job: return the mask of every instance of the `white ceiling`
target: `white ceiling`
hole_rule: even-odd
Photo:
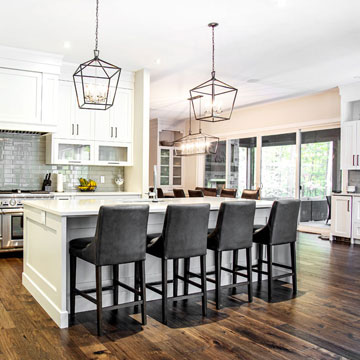
[[[187,100],[188,90],[210,77],[211,32],[207,25],[211,20],[221,23],[216,30],[216,69],[218,78],[238,88],[239,92],[236,105],[241,106],[283,97],[322,90],[355,81],[354,76],[360,76],[360,0],[352,0],[152,0],[125,1],[117,0],[100,0],[100,37],[99,42],[100,54],[103,59],[129,70],[147,68],[151,69],[151,116],[173,121],[186,118],[188,109]],[[95,0],[20,0],[3,2],[0,14],[0,44],[10,46],[65,54],[65,61],[82,62],[91,58],[94,45]],[[69,48],[64,48],[64,42],[68,42]],[[258,82],[247,82],[252,79]]]

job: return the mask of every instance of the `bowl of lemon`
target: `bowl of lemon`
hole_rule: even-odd
[[[83,192],[93,192],[95,191],[97,187],[97,183],[93,180],[89,179],[90,180],[87,180],[83,178],[79,178],[80,185],[78,187],[79,190]]]

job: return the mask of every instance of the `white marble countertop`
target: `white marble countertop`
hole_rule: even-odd
[[[100,191],[90,192],[72,191],[68,191],[66,192],[51,192],[51,195],[53,195],[57,197],[60,196],[141,196],[141,193],[135,192],[130,192],[118,191],[110,192]]]
[[[190,204],[209,203],[211,210],[218,210],[222,201],[253,201],[251,200],[215,197],[204,197],[202,198],[172,198],[160,199],[159,202],[155,203],[147,199],[122,200],[110,199],[103,200],[98,199],[76,200],[40,200],[24,201],[24,207],[25,213],[28,208],[33,208],[60,216],[74,217],[75,216],[86,216],[97,215],[99,210],[100,206],[104,205],[125,204],[149,204],[150,208],[150,213],[164,213],[168,204]],[[256,209],[269,208],[272,206],[272,201],[260,200],[256,200]]]

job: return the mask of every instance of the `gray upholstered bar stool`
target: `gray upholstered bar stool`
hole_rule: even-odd
[[[215,273],[215,280],[211,278],[207,277],[207,281],[215,283],[216,303],[216,308],[220,310],[221,304],[221,289],[228,288],[233,288],[233,294],[237,287],[244,285],[244,283],[237,283],[237,276],[241,276],[247,278],[248,292],[248,296],[249,302],[252,302],[252,253],[251,255],[253,232],[253,226],[256,206],[254,201],[237,201],[235,202],[225,202],[221,203],[220,210],[218,215],[216,228],[208,236],[208,243],[207,247],[215,252],[215,272],[209,272],[208,275]],[[233,269],[222,267],[221,260],[223,251],[233,251]],[[225,286],[221,286],[221,270],[227,271],[233,275],[233,283]],[[241,249],[246,249],[246,267],[238,266],[238,251]],[[239,270],[247,270],[246,274],[239,272]]]
[[[162,233],[157,235],[148,235],[148,242],[147,253],[162,259],[162,280],[159,282],[147,283],[146,287],[162,296],[162,320],[165,325],[167,322],[167,305],[168,301],[167,290],[167,284],[173,281],[173,296],[172,300],[181,300],[195,297],[202,296],[202,312],[205,317],[207,313],[206,267],[207,239],[210,204],[195,204],[191,205],[168,205],[166,211],[164,224]],[[189,277],[190,258],[196,257],[200,256],[201,268],[201,284],[191,281]],[[173,259],[173,280],[168,282],[167,275],[167,264],[169,259]],[[188,289],[189,283],[201,289],[201,293],[188,294]],[[178,279],[184,281],[184,295],[178,297]],[[184,259],[184,278],[178,274],[179,259]],[[161,291],[154,286],[162,284]]]
[[[258,282],[261,283],[262,279],[262,274],[268,275],[268,301],[271,302],[272,298],[272,280],[292,276],[293,290],[294,296],[297,292],[296,254],[295,244],[296,240],[298,219],[300,204],[300,200],[277,200],[279,201],[274,201],[269,218],[268,222],[264,227],[255,230],[253,240],[259,247],[258,263],[253,266],[253,271],[258,272]],[[286,265],[273,262],[272,247],[289,243],[291,254],[291,266]],[[283,274],[273,277],[272,272],[273,265],[281,268],[290,269],[290,273]],[[263,245],[266,245],[267,249],[267,262],[263,258]],[[262,270],[262,265],[263,263],[267,264],[267,272]]]
[[[146,240],[149,209],[149,205],[117,205],[113,206],[100,206],[95,236],[87,238],[81,238],[72,240],[69,245],[70,259],[70,316],[74,320],[75,312],[75,296],[78,294],[97,305],[97,327],[98,335],[102,336],[102,310],[114,310],[120,308],[141,304],[142,318],[142,323],[146,325],[146,307],[145,274]],[[76,267],[77,257],[96,266],[96,289],[78,290],[76,287]],[[139,264],[140,270],[140,281],[141,285],[140,290],[131,287],[123,283],[118,280],[119,273],[118,264],[134,263]],[[132,292],[141,297],[141,301],[118,304],[118,285]],[[113,267],[113,285],[102,288],[102,267],[109,265]],[[113,290],[113,306],[102,307],[102,290]],[[87,294],[96,292],[96,299]]]

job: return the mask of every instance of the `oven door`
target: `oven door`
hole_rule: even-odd
[[[14,248],[23,246],[23,209],[3,209],[1,219],[2,217],[2,248]]]

